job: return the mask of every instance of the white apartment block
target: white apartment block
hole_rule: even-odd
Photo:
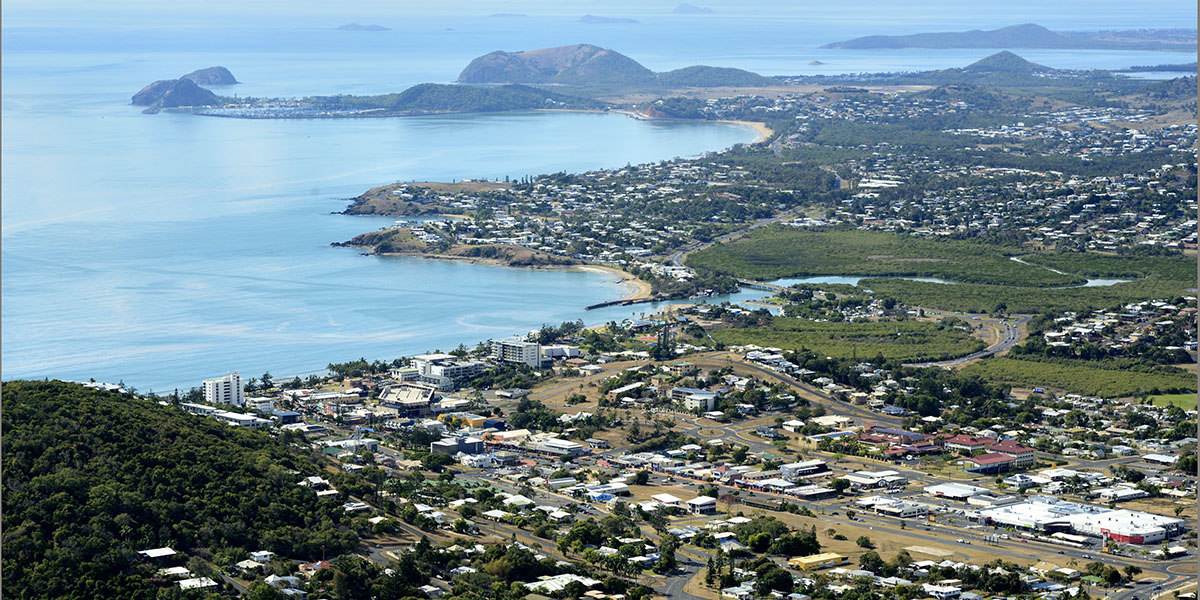
[[[492,340],[491,357],[497,361],[522,363],[535,368],[541,368],[542,357],[541,344],[513,339],[508,340]]]
[[[245,405],[245,400],[242,380],[238,372],[235,371],[223,377],[205,380],[203,384],[204,399],[208,404],[221,403],[241,407]]]

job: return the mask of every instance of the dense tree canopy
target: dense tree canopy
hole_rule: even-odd
[[[4,382],[3,463],[5,490],[3,497],[3,587],[14,598],[33,599],[155,598],[158,588],[149,580],[161,565],[138,561],[137,550],[168,546],[179,552],[172,564],[187,564],[189,556],[215,560],[228,556],[241,560],[246,551],[266,549],[288,558],[310,559],[343,554],[358,544],[357,530],[338,502],[319,503],[312,490],[295,485],[302,477],[320,472],[317,459],[297,451],[263,432],[233,427],[146,399],[93,390],[69,382]]]

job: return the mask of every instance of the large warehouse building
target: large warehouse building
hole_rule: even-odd
[[[1183,532],[1185,522],[1181,519],[1131,510],[1117,510],[1065,501],[1045,496],[1033,496],[1028,501],[975,511],[975,518],[985,523],[1051,534],[1061,532],[1077,533],[1131,544],[1151,544],[1160,542]]]

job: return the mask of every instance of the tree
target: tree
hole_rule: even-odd
[[[885,566],[883,559],[875,551],[869,551],[860,556],[859,564],[862,569],[877,574],[881,574]]]
[[[420,461],[424,469],[434,472],[439,472],[454,462],[453,458],[444,454],[430,453],[423,456]]]
[[[843,492],[851,487],[851,483],[847,479],[841,478],[836,478],[830,482],[830,487],[840,493]]]
[[[784,570],[777,568],[772,568],[759,576],[757,584],[758,590],[764,595],[772,591],[777,591],[785,594],[791,593],[794,588],[794,581],[790,573]]]
[[[1124,579],[1121,573],[1116,568],[1109,566],[1104,570],[1103,577],[1107,584],[1112,585],[1119,585]]]
[[[279,590],[264,583],[260,583],[252,589],[250,593],[246,596],[247,600],[283,600],[284,596]]]
[[[859,547],[868,549],[872,549],[875,547],[873,543],[870,538],[864,535],[857,538],[856,543]]]
[[[734,447],[731,453],[731,457],[734,462],[741,463],[745,462],[748,450],[748,447],[739,445]]]
[[[1125,575],[1127,579],[1132,580],[1136,578],[1140,574],[1144,571],[1141,568],[1135,565],[1129,564],[1124,569]]]
[[[644,470],[639,470],[635,475],[633,481],[634,485],[647,485],[649,482],[649,472]]]
[[[772,536],[768,533],[764,532],[760,532],[749,537],[748,542],[750,549],[757,553],[762,553],[768,549],[772,541]]]
[[[271,375],[269,372],[265,372],[261,377],[261,389],[267,390],[273,387],[273,380]]]

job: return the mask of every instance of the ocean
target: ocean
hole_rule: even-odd
[[[670,5],[563,3],[550,10],[541,4],[467,3],[457,14],[407,13],[404,6],[296,4],[280,17],[271,3],[179,9],[152,3],[100,7],[59,2],[3,4],[0,127],[0,234],[0,377],[124,381],[142,390],[167,391],[236,369],[248,376],[305,374],[350,358],[384,359],[529,331],[543,324],[581,318],[591,324],[642,313],[647,307],[583,311],[584,306],[624,294],[611,275],[583,271],[514,269],[416,259],[372,257],[328,244],[387,225],[395,219],[330,215],[369,187],[400,180],[446,180],[586,170],[696,155],[756,139],[753,130],[732,124],[641,122],[613,114],[525,113],[348,120],[232,120],[176,114],[142,115],[128,98],[147,83],[211,65],[226,65],[243,84],[215,90],[222,95],[263,96],[392,92],[424,81],[451,82],[471,58],[496,49],[510,50],[587,42],[615,49],[658,71],[700,63],[751,69],[768,75],[918,70],[966,65],[992,50],[874,52],[818,50],[817,45],[861,35],[966,28],[955,4],[913,12],[880,3],[869,13],[766,3],[756,11],[731,3],[712,3],[722,17],[670,15]],[[1150,15],[1111,2],[1086,13],[1030,4],[1031,20],[1056,29],[1119,28],[1195,23],[1195,4],[1164,3]],[[1195,54],[1100,51],[1019,51],[1030,60],[1058,68],[1109,68],[1194,61]],[[576,20],[585,13],[637,17],[635,25],[585,25]],[[985,28],[1014,24],[1008,10],[974,16],[968,26]],[[331,28],[350,21],[383,24],[393,32],[342,32]],[[487,17],[493,12],[524,12],[528,17]]]

